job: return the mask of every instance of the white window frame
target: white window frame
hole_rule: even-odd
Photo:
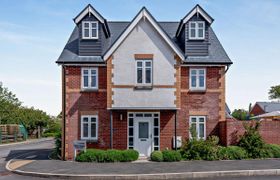
[[[98,140],[98,116],[96,115],[82,115],[81,118],[81,127],[80,125],[81,131],[81,140]],[[91,118],[95,118],[96,120],[95,125],[96,123],[96,137],[91,137]],[[83,127],[84,121],[83,123],[83,118],[88,118],[88,135],[89,135],[88,137],[84,137],[83,130],[84,130]]]
[[[99,33],[98,28],[98,21],[83,21],[82,24],[82,38],[85,39],[98,39],[99,36],[98,31]],[[90,26],[86,29],[89,29],[89,37],[85,37],[84,29],[86,28],[85,25],[87,22],[89,25]],[[95,38],[93,35],[92,37],[92,32],[93,28],[94,30],[96,30],[96,34]],[[92,26],[92,24],[96,24],[96,28],[94,28]]]
[[[192,139],[192,136],[190,130],[192,123],[192,118],[195,118],[196,120],[196,127],[197,139],[201,139],[206,140],[206,123],[207,125],[206,120],[206,116],[190,116],[189,119],[189,138]],[[200,124],[204,124],[204,137],[202,138],[199,137],[199,126]],[[199,122],[199,119],[202,118],[205,120],[203,122]]]
[[[206,75],[207,71],[206,73],[206,68],[190,68],[189,71],[189,89],[192,90],[205,91],[206,89],[206,77],[207,77]],[[200,87],[199,84],[200,80],[199,79],[199,70],[203,70],[204,72],[204,87]],[[196,87],[192,87],[192,76],[191,71],[194,70],[196,71]]]
[[[138,60],[134,61],[136,62],[136,74],[135,72],[136,78],[136,85],[139,86],[152,86],[153,80],[153,60],[147,59],[140,59],[142,60]],[[146,62],[150,62],[151,64],[151,81],[150,83],[146,83]],[[137,62],[142,62],[142,83],[138,83],[138,71],[137,73],[138,69]]]
[[[98,89],[98,68],[96,67],[91,67],[87,68],[82,68],[81,71],[81,88],[84,89],[92,89],[94,90]],[[91,75],[91,70],[95,70],[96,72],[96,85],[95,87],[91,87],[91,79],[92,81],[91,77],[92,73]],[[85,87],[84,84],[84,70],[88,70],[88,87]]]
[[[190,21],[189,24],[189,39],[194,40],[201,40],[205,39],[205,22],[203,21]],[[203,25],[203,37],[200,37],[198,36],[199,32],[199,28],[200,30],[199,25],[199,23],[202,23]],[[195,37],[192,37],[191,34],[191,29],[193,29],[191,26],[191,24],[195,24],[195,29],[194,27],[195,31]]]

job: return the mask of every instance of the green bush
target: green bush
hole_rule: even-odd
[[[134,161],[138,159],[139,154],[137,151],[133,150],[105,150],[91,149],[87,149],[86,152],[83,151],[77,155],[76,160],[76,161],[83,162],[127,162]]]
[[[53,132],[45,133],[45,132],[41,135],[44,137],[54,137],[58,134]]]
[[[161,162],[163,161],[163,153],[160,151],[153,151],[151,154],[151,159],[152,161]]]
[[[207,139],[207,140],[198,139],[200,140],[194,139],[192,139],[186,142],[183,146],[181,150],[181,153],[184,159],[191,160],[217,160],[218,158],[217,154],[218,150],[218,145],[217,145],[219,141],[218,137],[214,136],[212,136]]]
[[[163,161],[168,162],[180,161],[181,159],[181,155],[179,151],[169,150],[164,150],[163,152],[162,150],[163,160]]]
[[[219,159],[226,160],[238,160],[245,159],[247,158],[247,154],[246,150],[243,149],[243,148],[236,146],[229,146],[227,147],[219,147],[218,155]]]
[[[267,158],[280,158],[280,146],[275,144],[265,144],[264,149],[264,151],[267,153],[263,153],[269,157]]]
[[[262,138],[258,131],[260,124],[258,121],[256,124],[246,125],[244,123],[245,132],[243,136],[241,138],[239,142],[239,146],[243,148],[247,151],[249,159],[250,158],[264,158],[268,156],[267,151],[265,151],[264,146],[265,148],[265,143]]]

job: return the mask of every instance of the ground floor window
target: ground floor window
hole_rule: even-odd
[[[189,133],[190,131],[189,135],[191,139],[192,137],[191,129],[194,129],[196,133],[198,139],[206,139],[206,117],[204,116],[190,116],[190,128]]]
[[[98,136],[98,119],[97,115],[85,115],[81,116],[81,139],[90,140],[97,140]]]

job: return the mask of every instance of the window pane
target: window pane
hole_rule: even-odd
[[[191,126],[191,130],[195,130],[196,135],[197,134],[196,123],[192,123]],[[192,133],[190,133],[190,136],[192,136]]]
[[[88,137],[88,124],[87,123],[83,123],[83,137]]]
[[[129,140],[129,146],[133,146],[133,137],[130,137]]]
[[[159,147],[154,147],[155,152],[157,150],[159,150]]]
[[[89,37],[89,29],[84,29],[84,37]]]
[[[203,28],[204,23],[200,22],[199,24],[198,22],[198,27],[201,28]]]
[[[142,62],[140,61],[137,62],[137,67],[142,67]]]
[[[83,76],[84,82],[83,80],[84,86],[84,87],[88,87],[88,76]]]
[[[204,87],[204,76],[199,76],[199,87]]]
[[[96,75],[96,69],[92,69],[91,71],[91,75]]]
[[[147,122],[139,122],[139,138],[148,138],[149,136],[149,123]]]
[[[195,37],[195,29],[191,29],[190,32],[191,37]]]
[[[88,122],[88,118],[86,117],[84,117],[83,120],[83,122],[87,123]]]
[[[204,75],[204,71],[205,72],[202,68],[202,70],[199,70],[199,75]]]
[[[154,128],[154,136],[158,136],[159,134],[159,128]]]
[[[84,26],[85,28],[89,28],[89,23],[86,23],[85,21]]]
[[[190,27],[193,28],[195,28],[195,23],[190,23]]]
[[[199,122],[204,122],[204,118],[199,118]]]
[[[94,75],[95,76],[91,76],[91,87],[96,87],[96,83],[97,85],[96,80],[96,76]]]
[[[154,126],[159,126],[159,123],[158,118],[154,118]]]
[[[145,66],[147,67],[151,67],[151,62],[147,61],[146,63],[145,61]]]
[[[97,29],[92,29],[92,37],[97,37]]]
[[[151,69],[150,68],[146,68],[146,83],[151,83]]]
[[[96,123],[91,123],[91,137],[96,137]]]
[[[96,122],[96,118],[94,117],[92,117],[91,120],[91,122]]]
[[[133,126],[133,118],[129,118],[129,126]]]
[[[159,139],[160,138],[156,137],[154,139],[154,145],[157,146],[159,145]]]
[[[97,27],[97,23],[92,23],[92,28],[96,28]]]
[[[199,29],[198,32],[198,37],[202,38],[203,36],[203,32],[204,30],[203,29]]]
[[[196,76],[191,76],[191,87],[196,87]]]
[[[129,128],[129,136],[133,136],[133,128]]]
[[[138,67],[137,72],[137,83],[142,83],[142,69],[139,69]]]
[[[199,136],[200,138],[204,138],[204,124],[199,124]]]
[[[191,75],[196,75],[196,70],[191,70]]]
[[[191,122],[192,122],[196,123],[196,118],[191,118]]]

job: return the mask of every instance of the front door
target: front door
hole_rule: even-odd
[[[136,119],[135,117],[134,130],[135,128],[134,135],[134,139],[135,145],[134,149],[138,151],[141,157],[142,156],[148,156],[151,154],[152,146],[152,120],[151,118],[143,117],[137,117]]]

